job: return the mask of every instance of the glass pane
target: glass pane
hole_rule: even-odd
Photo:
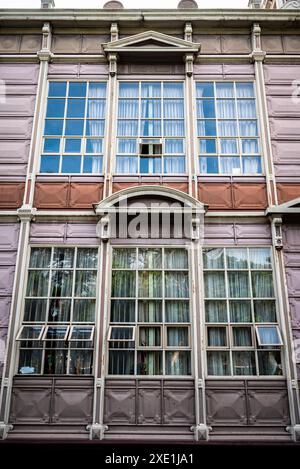
[[[137,153],[137,140],[135,139],[119,139],[118,142],[118,152],[121,153],[129,154],[133,154]]]
[[[259,301],[254,301],[254,305],[255,321],[258,322],[276,322],[276,305],[275,301],[261,300],[257,300]]]
[[[68,153],[79,153],[81,150],[81,139],[66,139],[65,142],[65,152]]]
[[[46,319],[47,304],[47,300],[37,299],[26,299],[25,302],[24,321],[29,322],[44,322]]]
[[[165,298],[189,298],[189,274],[186,272],[165,272]]]
[[[216,121],[214,120],[205,120],[207,121],[202,120],[198,120],[197,124],[198,136],[215,136],[217,135],[216,126]]]
[[[229,352],[221,351],[215,351],[213,352],[208,352],[207,355],[207,361],[208,375],[213,376],[223,376],[230,375],[230,359]]]
[[[164,159],[164,173],[167,174],[181,174],[186,172],[185,165],[185,157],[178,157],[174,156],[170,157],[165,156]]]
[[[129,300],[112,300],[111,303],[111,317],[110,321],[113,322],[135,322],[135,301]]]
[[[207,331],[208,345],[208,346],[213,347],[223,347],[227,346],[227,329],[224,327],[208,327]]]
[[[133,339],[133,327],[112,327],[111,331],[110,340],[121,340],[119,341],[125,340],[129,340],[129,341]]]
[[[74,326],[76,327],[73,327],[69,340],[76,341],[91,341],[92,333],[93,330],[92,327],[80,327]]]
[[[273,298],[275,294],[274,292],[273,281],[273,276],[272,272],[253,272],[251,273],[252,277],[252,280],[253,296],[257,298]]]
[[[259,374],[262,375],[267,375],[272,376],[277,375],[281,375],[283,374],[281,362],[281,355],[280,351],[259,351],[258,354],[259,370]]]
[[[257,332],[259,337],[260,345],[262,346],[267,345],[265,346],[272,345],[279,345],[281,344],[281,340],[278,332],[278,328],[275,326],[258,326],[257,328]]]
[[[65,350],[46,350],[45,353],[44,374],[66,374],[67,370],[67,351]]]
[[[47,118],[62,118],[64,117],[65,101],[64,99],[48,99],[46,115]]]
[[[200,153],[216,153],[216,140],[214,139],[201,139],[200,141],[199,139],[200,149]]]
[[[43,155],[41,158],[40,172],[43,173],[57,173],[59,172],[59,168],[60,158],[55,156],[49,156]]]
[[[66,334],[67,330],[67,326],[59,326],[55,327],[49,326],[51,327],[48,327],[45,338],[46,341],[64,341],[65,339]]]
[[[45,121],[45,125],[44,134],[47,135],[62,135],[63,127],[63,120],[52,120],[46,119]]]
[[[66,121],[65,134],[67,136],[73,136],[71,135],[78,136],[83,136],[84,120],[72,120],[70,119]]]
[[[71,268],[73,267],[74,259],[74,249],[72,248],[54,248],[53,260],[52,264],[52,268],[58,269],[65,268]]]
[[[252,330],[250,327],[246,328],[242,327],[234,327],[232,328],[233,336],[233,345],[236,347],[250,347],[253,345],[252,342]]]
[[[233,374],[241,376],[242,375],[248,376],[249,375],[255,375],[256,373],[255,355],[254,352],[246,351],[241,351],[239,352],[235,351],[232,353],[233,361]]]
[[[186,250],[184,249],[165,249],[165,260],[164,258],[165,265],[165,269],[188,269],[188,254]]]
[[[224,252],[223,248],[212,248],[208,249],[204,249],[203,252],[203,256],[204,268],[207,269],[223,269],[224,267]]]
[[[170,323],[175,323],[188,322],[190,321],[189,306],[189,301],[166,301],[165,304],[165,322]]]
[[[83,375],[92,374],[92,364],[93,352],[90,350],[72,350],[70,353],[70,365],[69,374],[79,375]]]
[[[104,130],[105,124],[104,120],[87,120],[86,123],[86,135],[89,136],[103,136],[104,134]]]
[[[69,96],[72,97],[84,97],[86,96],[86,92],[87,84],[86,82],[70,82],[69,85]]]
[[[235,101],[233,100],[218,100],[217,103],[217,113],[219,118],[226,119],[232,119],[236,117]]]
[[[161,158],[157,158],[145,157],[146,158],[141,157],[140,160],[140,173],[147,174],[161,173]]]
[[[174,98],[178,97],[179,98],[183,98],[183,83],[167,82],[166,81],[163,85],[163,90],[164,98]]]
[[[138,158],[136,157],[129,157],[124,156],[120,157],[116,156],[116,173],[123,174],[134,174],[138,173]]]
[[[216,94],[217,98],[229,98],[234,97],[234,85],[233,83],[219,82],[220,83],[216,83]]]
[[[227,315],[227,311],[226,302],[224,301],[205,301],[205,305],[206,319],[207,322],[215,323],[222,322],[227,322],[228,320]]]
[[[49,272],[47,271],[29,271],[28,276],[27,291],[27,295],[25,296],[32,297],[46,297],[48,293],[48,288]]]
[[[240,83],[236,83],[236,93],[238,98],[249,98],[254,97],[254,88],[253,83],[242,82]]]
[[[71,271],[55,271],[53,272],[52,273],[52,278],[51,285],[50,296],[55,297],[68,297],[72,296],[72,286],[73,272]]]
[[[222,137],[235,137],[238,135],[237,126],[237,122],[234,120],[226,120],[222,121],[219,121],[218,123],[219,135]]]
[[[205,272],[204,274],[205,294],[206,298],[224,298],[226,297],[225,286],[225,276],[223,272]]]
[[[184,124],[184,120],[165,120],[164,123],[164,135],[167,137],[184,137],[185,133]]]
[[[162,132],[161,127],[161,121],[159,120],[142,120],[141,123],[141,135],[144,136],[161,136]]]
[[[159,100],[152,100],[148,99],[146,100],[142,100],[141,115],[142,118],[150,119],[157,118],[161,118],[161,101]],[[133,116],[128,116],[131,117],[138,117],[138,112]]]
[[[50,82],[49,85],[48,97],[62,97],[66,96],[66,89],[67,85],[66,82]]]
[[[239,118],[247,118],[245,119],[251,118],[249,119],[254,118],[256,117],[256,113],[255,100],[248,100],[242,99],[244,100],[237,100]]]
[[[165,143],[165,153],[168,154],[180,154],[184,153],[184,141],[181,139],[171,139],[167,140],[166,138]]]
[[[118,272],[112,272],[112,297],[136,297],[135,285],[136,287],[136,276],[135,272],[129,271],[123,271]]]
[[[197,117],[200,118],[215,118],[216,114],[215,113],[215,104],[214,100],[207,99],[205,100],[197,100]]]
[[[118,113],[118,118],[121,119],[137,119],[139,116],[139,102],[138,100],[126,99],[121,99],[119,100]],[[152,117],[154,116],[150,116],[148,117]]]
[[[156,352],[142,351],[137,353],[137,375],[162,375],[162,352]]]
[[[226,251],[227,268],[230,269],[247,269],[248,265],[248,262],[247,249],[227,248]]]
[[[240,323],[252,322],[251,307],[251,302],[249,301],[244,300],[242,301],[230,301],[229,303],[230,317],[231,322],[238,323],[242,322]]]
[[[49,248],[32,248],[31,250],[29,267],[32,268],[45,268],[50,266],[51,253],[51,249]]]
[[[242,158],[243,170],[244,173],[253,174],[261,174],[262,172],[262,166],[261,157],[252,157],[248,156],[250,157],[244,157]]]
[[[112,268],[117,269],[126,268],[130,269],[134,269],[136,266],[136,250],[134,249],[113,249],[113,255]]]
[[[245,154],[255,154],[259,152],[258,141],[259,140],[253,139],[242,139],[242,153]]]
[[[161,331],[160,327],[140,327],[139,330],[139,346],[151,347],[154,346],[161,346]]]
[[[152,301],[140,300],[138,303],[138,322],[162,322],[162,302],[160,301]]]
[[[237,140],[235,139],[221,139],[220,141],[221,149],[221,153],[224,154],[234,154],[238,153],[237,144]]]
[[[270,269],[272,268],[271,259],[271,252],[269,248],[252,248],[249,250],[250,258],[250,267],[253,269]]]
[[[73,321],[74,322],[94,322],[95,320],[95,300],[86,300],[76,299],[78,300],[74,300]]]
[[[90,82],[89,85],[89,91],[88,96],[91,98],[105,98],[106,96],[106,83],[101,83],[93,82],[95,83]]]
[[[97,272],[85,271],[77,271],[76,273],[75,292],[75,296],[82,297],[95,297],[96,295],[96,286]]]
[[[255,120],[247,120],[243,121],[239,121],[240,134],[241,136],[250,137],[254,137],[258,136],[258,128],[257,121]]]
[[[137,83],[126,83],[124,82],[119,84],[119,97],[122,98],[131,98],[138,97],[139,93],[139,84]]]
[[[245,298],[250,297],[249,280],[248,272],[228,272],[229,294],[230,298]]]
[[[83,118],[85,114],[85,100],[83,99],[70,99],[68,100],[67,111],[67,117],[70,118]]]
[[[154,82],[152,83],[150,82],[148,83],[145,82],[141,84],[142,97],[149,98],[157,98],[161,96],[161,83]]]
[[[104,119],[105,117],[105,102],[106,101],[97,99],[98,100],[93,100],[89,99],[88,101],[87,108],[87,117],[93,119]]]
[[[44,142],[44,146],[43,151],[47,153],[47,152],[54,153],[58,153],[60,149],[60,139],[55,139],[51,138],[53,139],[45,139]]]
[[[97,174],[102,172],[102,156],[96,157],[95,155],[94,157],[90,156],[86,156],[84,159],[83,171],[84,173],[88,173]]]
[[[220,160],[220,173],[225,174],[231,174],[236,175],[241,174],[241,169],[240,158],[238,157],[225,157],[223,156]]]
[[[161,272],[139,272],[139,297],[152,298],[158,298],[162,297],[162,276]]]
[[[166,375],[191,375],[191,363],[190,352],[186,351],[168,351],[164,354],[166,354]]]
[[[25,326],[23,328],[19,338],[21,340],[38,340],[42,330],[42,326]]]
[[[70,321],[71,304],[71,300],[51,299],[50,301],[49,308],[48,321],[51,322],[66,322]]]
[[[127,351],[109,350],[109,358],[108,375],[134,375],[134,351]]]
[[[214,84],[212,83],[197,83],[196,86],[197,98],[198,98],[205,97],[203,98],[210,97],[214,97]]]
[[[133,121],[127,120],[125,121],[118,121],[118,135],[121,136],[129,136],[127,137],[133,136],[137,136],[138,134],[138,121]]]
[[[36,374],[41,373],[42,351],[43,350],[20,350],[19,364],[18,369],[20,374],[24,375],[29,374]]]
[[[183,100],[173,99],[167,99],[169,100],[164,100],[164,118],[169,119],[183,119],[184,117],[184,104]],[[160,117],[158,116],[152,116],[155,117]]]
[[[138,260],[138,268],[141,269],[158,269],[162,268],[162,250],[160,249],[139,249]]]
[[[92,154],[102,153],[103,149],[103,143],[102,139],[87,139],[86,142],[86,153],[94,153]]]
[[[80,173],[81,169],[81,157],[79,156],[64,156],[62,160],[62,167],[61,172],[64,173]]]
[[[77,253],[77,267],[82,268],[97,269],[98,261],[98,249],[92,248],[78,248]]]
[[[201,157],[200,160],[200,172],[203,174],[218,174],[219,172],[218,162],[218,158],[216,157]]]
[[[189,329],[186,327],[167,327],[167,346],[170,347],[188,347],[189,345]]]

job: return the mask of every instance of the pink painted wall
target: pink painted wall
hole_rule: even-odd
[[[42,223],[32,223],[30,233],[30,243],[44,244],[49,243],[83,245],[100,245],[100,240],[97,236],[96,231],[97,223],[78,223],[74,222],[70,223],[48,222]]]
[[[0,377],[1,379],[4,359],[5,349],[9,320],[11,300],[14,278],[18,244],[19,230],[19,224],[15,223],[1,223],[0,226]]]
[[[223,224],[211,223],[204,226],[204,245],[239,245],[243,244],[248,245],[272,245],[271,236],[270,225],[262,223],[260,224],[247,223],[243,224],[233,223],[225,223]]]

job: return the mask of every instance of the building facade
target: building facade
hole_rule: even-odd
[[[299,373],[300,367],[300,14],[297,9],[201,10],[194,0],[182,0],[175,10],[125,10],[120,2],[112,1],[99,10],[58,10],[52,1],[42,1],[42,10],[0,10],[0,360],[1,370],[0,435],[4,440],[44,440],[155,441],[298,441],[300,437]]]

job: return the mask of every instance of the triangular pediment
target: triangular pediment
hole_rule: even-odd
[[[162,51],[180,53],[198,53],[200,50],[200,43],[195,43],[154,31],[147,31],[142,33],[141,33],[118,40],[103,44],[103,48],[106,53],[139,52],[143,50],[146,52]]]
[[[268,213],[300,213],[300,197],[297,198],[289,201],[277,206],[273,207],[270,209],[268,209]]]

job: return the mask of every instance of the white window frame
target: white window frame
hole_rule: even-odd
[[[28,324],[22,325],[17,335],[15,340],[18,341],[41,341],[44,334],[44,331],[46,326],[41,324],[42,323],[39,323],[35,324]],[[27,328],[40,328],[41,330],[39,335],[38,338],[21,338],[23,330]]]
[[[95,326],[91,326],[85,325],[82,326],[78,325],[74,325],[70,326],[70,329],[68,337],[68,341],[71,342],[89,342],[93,341],[95,329]],[[90,330],[90,337],[87,339],[73,339],[72,336],[75,329],[85,329]]]
[[[276,325],[256,325],[255,328],[257,339],[259,346],[264,347],[272,348],[273,347],[281,347],[283,346],[283,342],[280,330],[278,325],[274,324]],[[261,329],[266,329],[266,328],[270,329],[271,328],[276,329],[277,334],[279,341],[278,343],[262,343],[261,338],[259,331]]]

